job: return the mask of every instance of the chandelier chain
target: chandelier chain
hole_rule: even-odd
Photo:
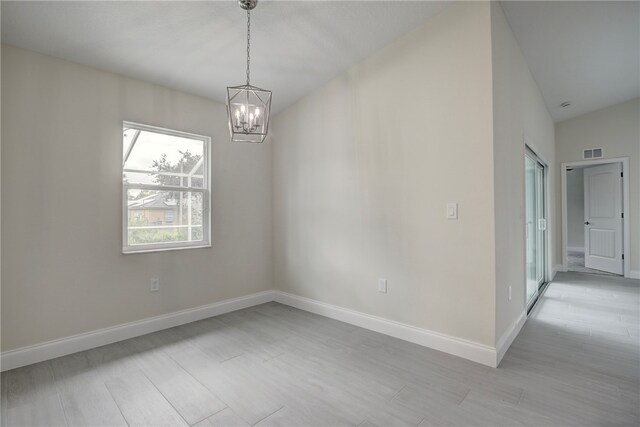
[[[246,84],[250,86],[250,10],[247,10],[247,59],[246,80]]]

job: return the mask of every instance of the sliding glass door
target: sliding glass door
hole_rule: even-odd
[[[536,301],[540,288],[545,282],[546,238],[546,232],[547,226],[545,200],[545,167],[538,157],[527,148],[525,156],[525,172],[526,250],[526,290],[527,306],[529,307]]]

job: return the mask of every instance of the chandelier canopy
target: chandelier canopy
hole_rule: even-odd
[[[250,11],[257,6],[257,0],[239,0],[240,7],[247,11],[247,52],[246,85],[227,87],[227,103],[228,122],[232,142],[263,142],[268,132],[271,102],[271,91],[252,86],[250,82]]]

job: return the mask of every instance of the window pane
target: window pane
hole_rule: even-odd
[[[202,192],[177,191],[163,191],[136,189],[127,189],[127,225],[128,245],[132,246],[139,245],[178,242],[203,242],[204,232],[203,228],[204,202]]]
[[[158,250],[209,245],[209,228],[210,220],[208,206],[209,194],[208,167],[210,138],[176,131],[123,122],[123,189],[125,193],[123,235],[124,233],[123,253],[150,250]]]
[[[125,127],[123,129],[123,178],[125,183],[134,184],[141,184],[164,185],[203,188],[204,184],[204,144],[203,140],[181,136],[169,135],[162,133]]]
[[[123,175],[123,182],[126,184],[146,184],[164,186],[173,186],[197,188],[204,188],[204,177],[201,175],[182,176],[178,173],[168,172],[161,173],[145,172],[133,172],[124,170]]]

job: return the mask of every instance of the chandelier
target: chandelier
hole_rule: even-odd
[[[263,142],[267,134],[269,122],[271,101],[271,91],[252,86],[250,82],[250,11],[256,7],[258,0],[239,0],[240,7],[247,11],[247,52],[246,85],[227,87],[227,104],[228,122],[232,142]]]

